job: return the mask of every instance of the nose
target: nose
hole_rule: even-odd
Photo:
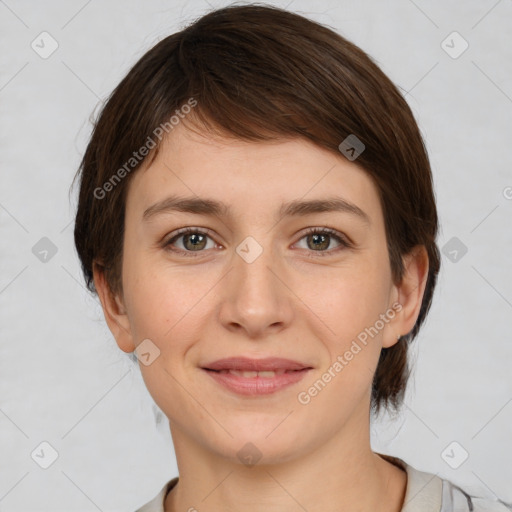
[[[284,266],[269,247],[265,247],[253,238],[249,237],[241,243],[233,254],[231,270],[226,274],[224,285],[219,293],[221,302],[219,313],[219,320],[225,328],[233,332],[245,331],[245,336],[253,339],[262,338],[269,334],[275,334],[284,329],[291,323],[293,315],[293,294],[287,286]]]

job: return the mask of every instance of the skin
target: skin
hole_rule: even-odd
[[[383,215],[376,188],[369,176],[354,162],[301,139],[254,143],[191,132],[182,122],[168,136],[155,161],[133,174],[127,195],[122,280],[124,293],[112,296],[99,266],[95,268],[94,279],[108,325],[122,351],[132,352],[142,340],[149,338],[161,353],[150,365],[139,365],[150,394],[168,418],[180,476],[179,482],[165,500],[165,512],[181,510],[238,511],[400,511],[407,482],[406,473],[374,453],[370,447],[369,413],[371,385],[381,349],[395,344],[399,335],[411,331],[419,313],[429,266],[426,250],[420,245],[404,259],[406,270],[402,283],[393,284],[388,256]],[[302,382],[268,396],[240,397],[220,386],[200,367],[219,358],[242,355],[257,358],[272,356],[290,358],[314,366]],[[298,402],[296,394],[309,388],[365,328],[370,326],[397,301],[403,307],[307,406]],[[172,194],[213,198],[232,207],[232,218],[180,212],[167,212],[142,221],[144,209]],[[359,206],[370,218],[370,225],[348,212],[315,213],[303,217],[275,218],[280,203],[298,199],[321,199],[334,194]],[[194,251],[194,244],[182,236],[166,249],[162,246],[182,227],[209,228],[213,234]],[[328,237],[324,245],[303,232],[310,227],[333,228],[351,240],[354,247],[343,247],[336,239]],[[238,255],[236,248],[248,235],[254,238],[264,251],[251,264]],[[251,441],[262,455],[255,466],[245,466],[236,454]],[[194,257],[173,253],[171,248],[194,253]]]

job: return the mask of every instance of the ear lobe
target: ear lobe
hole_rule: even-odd
[[[104,266],[94,260],[93,265],[93,274],[94,284],[100,300],[106,322],[120,349],[127,353],[133,352],[136,348],[132,338],[129,319],[122,299],[113,293],[106,280]]]
[[[404,269],[402,280],[399,284],[395,285],[396,291],[395,296],[398,296],[397,302],[400,304],[401,308],[392,323],[393,332],[383,342],[383,347],[387,348],[393,345],[398,341],[397,336],[403,336],[410,332],[413,328],[419,315],[426,286],[429,268],[428,255],[426,248],[422,245],[416,245],[408,254],[403,257]]]

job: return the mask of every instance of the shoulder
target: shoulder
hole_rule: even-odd
[[[159,492],[153,499],[137,509],[133,512],[164,512],[164,504],[166,496],[171,489],[175,486],[178,481],[178,477],[175,477],[170,480],[163,486]]]
[[[500,500],[471,494],[462,488],[450,481],[433,474],[419,470],[396,457],[384,456],[385,459],[402,468],[407,474],[407,485],[403,504],[401,512],[512,512],[512,505]]]
[[[477,512],[512,512],[512,504],[508,504],[498,499],[494,500],[483,496],[479,496],[470,494],[463,489],[448,480],[442,480],[443,485],[442,492],[442,508],[440,512],[456,512],[460,511]]]

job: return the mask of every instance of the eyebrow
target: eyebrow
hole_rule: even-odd
[[[231,207],[223,203],[207,198],[189,197],[171,196],[154,204],[145,210],[142,217],[143,221],[147,221],[159,214],[168,213],[175,211],[221,217],[229,217],[231,214]],[[360,208],[356,205],[340,197],[328,197],[324,199],[302,200],[296,200],[282,204],[277,215],[279,217],[300,216],[304,216],[317,213],[330,212],[342,212],[349,213],[358,217],[367,224],[371,225],[370,217]]]

